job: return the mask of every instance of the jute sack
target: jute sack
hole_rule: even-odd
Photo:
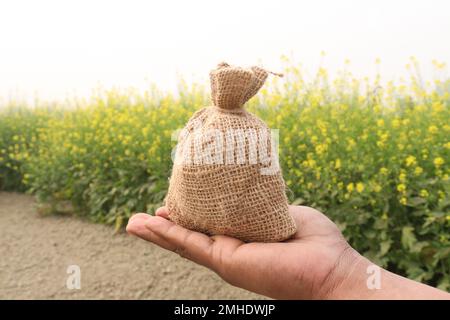
[[[213,106],[203,108],[195,113],[179,135],[168,193],[165,200],[170,219],[183,227],[211,235],[227,235],[249,242],[274,242],[286,240],[296,232],[296,225],[289,213],[284,181],[282,177],[278,161],[277,150],[270,130],[264,122],[244,109],[243,105],[259,91],[268,76],[268,72],[260,67],[240,68],[223,63],[210,72],[211,91]]]

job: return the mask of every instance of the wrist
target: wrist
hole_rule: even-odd
[[[383,270],[357,252],[352,247],[348,246],[339,257],[334,267],[330,272],[322,288],[319,299],[368,299],[372,297],[375,292],[374,288],[370,288],[368,284],[368,280],[371,275],[370,270],[371,266],[380,271]]]

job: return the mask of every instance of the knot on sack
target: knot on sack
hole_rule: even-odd
[[[235,109],[240,108],[251,98],[255,95],[264,84],[267,78],[269,73],[282,77],[282,74],[269,71],[257,66],[253,66],[249,68],[245,68],[232,66],[225,62],[222,62],[217,65],[216,69],[211,70],[210,75],[211,93],[213,105],[223,109]]]

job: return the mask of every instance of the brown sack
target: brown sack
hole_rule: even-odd
[[[254,115],[244,110],[243,105],[259,91],[268,76],[268,71],[258,67],[240,68],[223,63],[210,72],[212,99],[214,106],[203,108],[195,113],[181,132],[179,137],[169,189],[165,201],[169,211],[169,219],[186,228],[212,235],[227,235],[249,242],[273,242],[285,240],[296,232],[296,226],[293,218],[289,215],[284,183],[279,166],[277,153],[270,130],[265,123]]]

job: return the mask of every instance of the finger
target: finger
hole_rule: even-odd
[[[169,243],[175,252],[195,262],[211,268],[212,247],[214,240],[204,234],[189,230],[177,225],[170,221],[158,216],[145,220],[145,224],[147,228],[162,239]]]
[[[177,248],[173,244],[169,243],[159,236],[154,233],[146,227],[145,222],[148,218],[151,218],[150,214],[145,217],[143,216],[135,217],[129,220],[126,230],[129,234],[134,235],[145,240],[153,243],[167,250],[173,251]]]
[[[308,223],[308,215],[305,209],[306,207],[301,206],[289,205],[288,209],[289,213],[292,217],[297,227],[297,232],[290,238],[285,241],[286,242],[298,242],[304,236],[304,232],[305,228]]]
[[[318,237],[325,236],[331,234],[340,233],[339,229],[336,226],[328,217],[319,211],[313,208],[305,206],[290,206],[289,211],[294,218],[298,227],[296,235],[291,239],[286,242],[294,242],[303,241],[309,239],[315,239]]]
[[[137,213],[130,217],[127,224],[126,231],[131,234],[135,234],[138,229],[140,229],[143,227],[145,227],[144,221],[150,217],[150,215],[143,213]]]
[[[220,274],[228,263],[232,254],[243,242],[237,239],[222,235],[209,237],[201,233],[194,232],[178,226],[169,232],[166,231],[162,228],[150,223],[150,227],[146,227],[146,222],[151,219],[160,219],[164,224],[164,220],[173,226],[173,223],[161,217],[155,217],[145,214],[138,214],[130,218],[127,228],[128,232],[143,239],[154,243],[165,249],[172,251],[195,262],[212,269]],[[189,237],[185,233],[193,233],[193,236]],[[162,211],[166,211],[163,206]],[[166,230],[173,227],[169,226]],[[177,231],[182,229],[182,232]],[[210,244],[213,247],[209,248]]]
[[[297,228],[299,228],[302,222],[302,211],[300,206],[290,205],[289,204],[288,209],[289,213],[293,218],[297,226]]]
[[[168,219],[169,219],[169,213],[168,208],[164,206],[165,207],[161,207],[156,210],[155,215],[158,216]]]
[[[289,205],[289,212],[294,219],[296,223],[299,228],[303,226],[303,227],[313,221],[317,221],[318,217],[319,219],[325,217],[322,213],[315,209],[310,207],[305,206],[301,206]]]
[[[133,215],[129,218],[129,222],[130,221],[137,219],[137,220],[146,219],[149,217],[150,217],[150,215],[146,213],[137,213]]]

